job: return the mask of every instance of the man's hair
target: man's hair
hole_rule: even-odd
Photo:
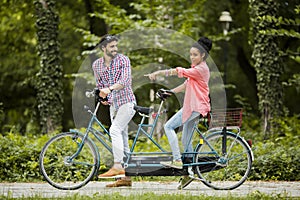
[[[112,42],[113,41],[118,41],[119,39],[117,36],[108,34],[106,35],[104,35],[101,39],[97,46],[101,47],[99,48],[102,49],[102,47],[106,47],[108,43]]]

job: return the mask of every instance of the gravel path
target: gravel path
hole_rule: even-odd
[[[176,190],[177,182],[149,182],[141,181],[139,182],[134,182],[132,187],[110,188],[106,188],[105,185],[112,182],[91,182],[82,188],[74,191],[65,191],[56,189],[46,183],[0,183],[0,191],[2,195],[9,195],[15,198],[18,197],[34,197],[32,196],[50,197],[71,196],[75,194],[83,195],[104,194],[110,194],[116,192],[118,192],[123,195],[139,194],[151,192],[158,194],[163,194],[167,193],[172,194],[185,194],[196,195],[219,196],[225,196],[229,195],[236,196],[245,196],[252,193],[258,192],[270,195],[285,194],[289,197],[300,197],[300,182],[260,182],[247,181],[241,186],[236,189],[229,191],[220,191],[214,190],[197,181],[192,182],[185,190]]]

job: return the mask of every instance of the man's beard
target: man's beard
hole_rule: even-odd
[[[108,56],[112,58],[114,58],[117,54],[118,52],[116,51],[115,51],[107,53],[107,57]],[[115,52],[116,54],[114,56],[113,53]]]

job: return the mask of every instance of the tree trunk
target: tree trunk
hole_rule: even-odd
[[[38,54],[40,57],[40,69],[36,76],[36,81],[35,85],[37,93],[37,102],[41,128],[43,133],[48,133],[58,129],[62,126],[63,103],[63,84],[62,86],[63,71],[59,54],[60,46],[58,39],[58,35],[59,17],[55,9],[55,1],[51,0],[36,0],[34,3],[36,11],[36,27],[38,43]]]
[[[277,5],[275,1],[271,0],[250,0],[250,18],[253,26],[252,29],[254,38],[253,43],[254,47],[252,57],[255,61],[254,67],[257,74],[257,85],[259,104],[259,108],[262,114],[264,138],[269,138],[274,131],[272,129],[276,127],[276,121],[283,113],[283,90],[281,81],[281,77],[283,73],[283,68],[280,62],[279,48],[275,36],[271,35],[267,35],[264,31],[275,27],[274,22],[270,22],[261,18],[266,15],[276,16],[277,10]]]

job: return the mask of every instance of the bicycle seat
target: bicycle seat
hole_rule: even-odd
[[[153,108],[139,106],[135,105],[134,108],[137,112],[144,114],[148,114],[152,112],[153,110]]]

